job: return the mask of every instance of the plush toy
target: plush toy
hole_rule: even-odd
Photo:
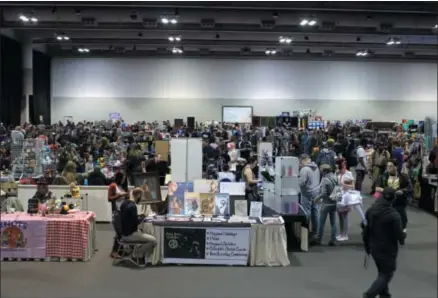
[[[101,168],[104,168],[105,166],[105,161],[104,157],[100,157],[98,160],[98,163]]]
[[[74,182],[72,182],[69,187],[70,193],[72,198],[76,198],[74,199],[80,198],[80,187]]]

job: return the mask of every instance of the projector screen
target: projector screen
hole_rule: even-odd
[[[222,121],[228,123],[252,123],[253,106],[223,106],[222,115]]]

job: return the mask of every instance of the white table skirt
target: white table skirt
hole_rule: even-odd
[[[269,225],[255,224],[251,226],[251,239],[249,263],[250,266],[286,266],[290,265],[287,253],[287,242],[286,233],[284,225]],[[164,226],[153,225],[153,223],[143,223],[143,231],[156,237],[157,241],[157,245],[153,253],[150,258],[151,263],[154,265],[161,264],[163,257],[163,242]]]

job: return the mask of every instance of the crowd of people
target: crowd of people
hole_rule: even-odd
[[[295,156],[300,158],[300,168],[299,181],[302,207],[309,219],[312,245],[322,245],[327,216],[330,222],[330,239],[327,244],[331,246],[348,240],[349,218],[354,210],[360,217],[366,251],[374,257],[380,276],[363,297],[389,297],[388,284],[395,270],[395,262],[399,243],[404,243],[408,221],[406,207],[413,194],[412,173],[418,162],[418,152],[413,147],[412,141],[401,142],[396,138],[379,138],[371,139],[359,133],[348,135],[343,127],[331,126],[324,130],[286,130],[282,128],[265,129],[252,127],[242,127],[238,124],[220,126],[172,127],[168,121],[161,124],[142,122],[130,125],[123,121],[98,123],[84,122],[58,123],[49,127],[27,125],[8,129],[0,124],[0,167],[2,171],[10,170],[13,164],[11,147],[31,138],[43,138],[54,153],[53,159],[56,165],[56,172],[44,172],[44,178],[38,184],[38,194],[48,196],[47,184],[68,185],[72,183],[94,185],[108,185],[108,199],[111,203],[114,214],[113,220],[116,233],[111,257],[119,259],[120,241],[123,237],[143,244],[134,255],[138,264],[156,246],[156,239],[137,230],[139,216],[136,205],[145,192],[139,187],[128,193],[128,181],[132,173],[158,171],[162,177],[169,172],[170,155],[165,163],[155,151],[153,143],[157,140],[168,140],[172,137],[199,137],[203,139],[203,168],[206,178],[229,182],[242,181],[246,183],[246,193],[252,201],[258,197],[256,187],[261,182],[258,178],[259,160],[256,156],[258,141],[273,142],[273,160],[278,156]],[[367,211],[363,210],[363,181],[368,176],[372,180],[371,194],[377,200]],[[428,173],[437,173],[436,149],[430,152],[427,168]],[[272,168],[274,161],[264,157],[263,163]]]

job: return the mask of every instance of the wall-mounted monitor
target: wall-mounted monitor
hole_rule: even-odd
[[[251,124],[252,122],[253,108],[252,106],[223,106],[222,109],[222,122],[227,123],[247,123]]]

